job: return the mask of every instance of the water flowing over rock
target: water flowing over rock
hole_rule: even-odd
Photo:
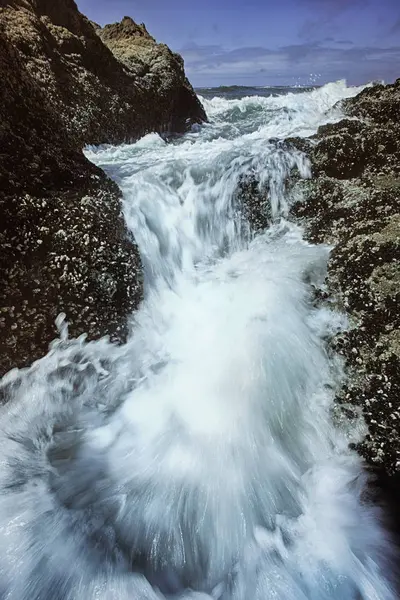
[[[347,359],[348,382],[337,395],[337,401],[347,416],[354,414],[353,407],[361,407],[369,432],[358,448],[369,464],[383,476],[397,474],[391,481],[391,486],[400,473],[400,340],[399,336],[400,276],[400,78],[393,84],[368,86],[355,96],[340,101],[328,110],[332,120],[319,127],[317,133],[309,136],[303,131],[301,137],[287,136],[281,143],[282,147],[296,149],[310,160],[311,178],[302,180],[294,170],[287,180],[290,210],[288,214],[304,227],[306,238],[314,243],[328,243],[333,247],[328,267],[327,288],[323,296],[334,298],[339,308],[349,316],[349,330],[334,337],[332,347]],[[268,211],[270,184],[263,185],[257,172],[251,172],[239,182],[238,197],[254,229],[258,231],[267,226],[271,216]],[[390,493],[400,495],[396,484]]]
[[[338,107],[347,115],[344,120],[320,127],[317,133],[305,147],[302,139],[301,144],[311,158],[314,179],[299,184],[304,199],[293,206],[292,213],[305,225],[309,239],[317,243],[326,242],[334,245],[328,271],[328,287],[337,299],[341,308],[349,314],[351,323],[350,330],[337,336],[333,345],[346,359],[349,371],[348,383],[338,397],[340,404],[361,406],[370,432],[359,448],[372,465],[382,466],[390,473],[400,470],[400,337],[399,333],[400,277],[400,78],[393,85],[368,87],[357,96],[343,101]]]
[[[211,121],[169,142],[155,132],[130,145],[86,147],[85,155],[120,183],[125,221],[137,242],[143,262],[144,298],[133,316],[126,344],[68,339],[61,322],[61,339],[32,368],[12,371],[0,381],[0,392],[11,400],[0,408],[0,545],[0,600],[395,600],[393,547],[380,520],[381,510],[370,501],[363,460],[349,444],[358,442],[366,432],[361,419],[352,424],[332,418],[334,395],[343,378],[342,361],[327,348],[326,339],[346,326],[345,318],[326,304],[314,302],[323,292],[330,247],[305,242],[301,228],[288,218],[291,200],[290,176],[310,177],[310,161],[284,138],[316,132],[319,126],[336,120],[331,109],[339,99],[359,92],[339,82],[316,90],[265,97],[203,99]],[[256,208],[256,234],[247,222],[255,205],[245,214],[240,209],[240,183],[246,197],[260,190],[249,185],[249,175],[258,175],[267,214]]]
[[[0,0],[0,159],[1,257],[0,374],[12,367],[24,365],[41,355],[55,335],[54,318],[62,311],[66,311],[73,334],[88,333],[91,338],[106,333],[123,340],[125,319],[141,296],[140,262],[136,248],[121,215],[121,195],[116,185],[82,155],[82,147],[87,144],[118,143],[135,139],[150,131],[185,131],[191,124],[205,120],[205,113],[184,75],[182,60],[162,45],[156,44],[148,34],[143,37],[146,49],[135,43],[139,55],[140,69],[127,68],[102,41],[93,25],[78,10],[74,0]]]

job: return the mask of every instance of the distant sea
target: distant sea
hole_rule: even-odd
[[[289,93],[301,93],[313,90],[321,86],[311,86],[307,87],[295,86],[274,86],[270,87],[256,86],[243,86],[233,85],[231,86],[207,87],[196,88],[196,93],[201,96],[207,98],[212,98],[216,96],[228,99],[240,99],[244,97],[257,95],[263,97],[280,96]]]

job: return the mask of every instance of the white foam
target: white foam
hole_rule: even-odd
[[[105,340],[96,343],[68,342],[62,321],[63,340],[29,371],[8,376],[13,402],[2,410],[0,430],[1,461],[0,470],[0,596],[12,600],[153,600],[161,598],[243,600],[390,600],[394,597],[385,577],[387,541],[374,510],[360,500],[365,481],[360,458],[348,449],[349,432],[334,427],[330,415],[335,387],[341,377],[340,364],[328,359],[323,338],[344,325],[341,316],[312,305],[310,282],[317,287],[323,282],[329,248],[307,245],[301,238],[301,230],[286,221],[285,179],[295,166],[307,177],[307,160],[299,153],[268,141],[271,131],[315,130],[318,124],[335,117],[325,112],[341,97],[355,93],[339,83],[312,92],[278,98],[237,101],[246,113],[251,103],[264,113],[264,127],[237,122],[222,137],[223,111],[210,113],[215,122],[170,144],[153,134],[130,146],[87,149],[87,155],[110,172],[122,185],[126,219],[139,244],[146,270],[146,297],[132,319],[132,333],[127,344],[119,349]],[[251,171],[269,186],[275,224],[254,239],[241,231],[234,194],[241,176]],[[276,112],[271,126],[269,108],[273,105]]]

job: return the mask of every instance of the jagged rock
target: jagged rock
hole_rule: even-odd
[[[192,123],[203,121],[206,117],[200,102],[184,75],[182,59],[170,51],[166,46],[156,43],[147,33],[143,36],[133,35],[132,31],[146,32],[144,28],[135,25],[131,19],[126,19],[119,25],[113,25],[97,31],[106,39],[110,36],[117,50],[118,35],[121,28],[126,51],[138,55],[137,63],[142,66],[143,72],[128,69],[101,40],[91,22],[80,14],[73,0],[15,0],[11,4],[7,2],[1,10],[1,32],[23,62],[31,78],[45,93],[44,101],[47,107],[56,114],[69,138],[74,137],[78,144],[118,143],[136,139],[147,132],[167,130],[170,123],[175,126],[174,131],[184,131]],[[180,108],[171,102],[165,107],[163,98],[169,94],[169,100],[186,94],[187,100],[183,116],[167,111]],[[154,98],[159,98],[159,102],[152,103]],[[126,28],[127,20],[131,26]]]
[[[129,17],[125,17],[122,22],[111,25],[107,25],[102,29],[97,29],[98,35],[114,54],[125,66],[127,72],[134,77],[140,77],[141,82],[148,96],[146,102],[148,106],[156,106],[162,123],[167,124],[167,129],[176,132],[187,130],[188,118],[196,122],[200,122],[206,119],[206,115],[189,82],[185,75],[183,59],[179,54],[173,52],[164,44],[157,44],[152,36],[148,33],[144,24],[138,25]]]
[[[141,297],[141,268],[136,246],[127,233],[121,213],[120,191],[102,172],[83,156],[82,147],[87,144],[116,143],[136,139],[148,131],[182,130],[206,117],[196,96],[184,76],[182,62],[164,47],[155,43],[142,26],[129,25],[141,33],[148,46],[148,54],[137,50],[147,75],[142,77],[120,61],[102,41],[91,23],[78,10],[73,0],[0,0],[0,234],[1,252],[0,374],[15,366],[23,366],[42,355],[55,335],[54,319],[61,312],[66,312],[73,336],[86,332],[91,339],[107,333],[119,340],[124,338],[126,317]],[[167,99],[156,103],[163,67],[167,69],[161,92]],[[184,104],[177,101],[182,95],[186,98]],[[159,56],[160,68],[153,66]]]
[[[383,469],[389,474],[400,471],[400,314],[400,87],[400,78],[393,85],[368,87],[357,96],[340,103],[347,118],[320,127],[316,135],[306,138],[285,139],[284,146],[295,148],[308,156],[312,165],[312,180],[303,180],[294,172],[288,180],[288,192],[294,201],[290,211],[291,217],[303,224],[307,239],[314,243],[327,243],[333,246],[328,269],[327,288],[336,301],[338,308],[348,314],[351,328],[331,341],[332,347],[346,359],[349,380],[337,396],[337,404],[347,410],[350,405],[362,407],[369,433],[358,449],[370,464]],[[268,226],[268,216],[264,209],[269,189],[261,189],[256,176],[251,174],[239,184],[238,195],[253,229],[257,231]]]
[[[360,94],[353,98],[342,101],[343,110],[349,115],[359,118],[363,118],[367,123],[374,124],[381,124],[385,126],[389,123],[393,123],[397,124],[399,119],[400,78],[390,85],[377,85],[365,88]]]
[[[309,154],[313,167],[314,179],[297,183],[304,199],[293,206],[292,214],[304,224],[309,239],[314,242],[327,242],[334,245],[328,271],[328,287],[337,299],[338,306],[350,316],[351,329],[333,340],[333,346],[345,357],[349,375],[347,383],[338,396],[338,403],[360,405],[370,432],[358,449],[371,464],[381,466],[389,473],[400,471],[400,345],[399,340],[400,268],[400,130],[398,119],[400,112],[400,79],[392,85],[367,88],[356,97],[342,102],[342,108],[349,117],[337,123],[321,127],[314,139],[318,143],[309,146]]]

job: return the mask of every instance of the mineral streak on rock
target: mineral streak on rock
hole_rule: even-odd
[[[49,343],[56,335],[54,321],[59,312],[66,312],[72,335],[87,333],[91,339],[108,333],[116,340],[124,339],[127,316],[141,298],[141,265],[136,246],[127,233],[121,213],[120,191],[104,174],[84,157],[81,150],[86,144],[117,143],[134,140],[148,132],[184,132],[190,125],[205,120],[205,113],[184,74],[183,60],[165,46],[154,41],[143,26],[138,26],[130,19],[101,30],[82,15],[73,0],[0,0],[0,234],[1,254],[0,375],[13,367],[26,365],[46,352]]]

